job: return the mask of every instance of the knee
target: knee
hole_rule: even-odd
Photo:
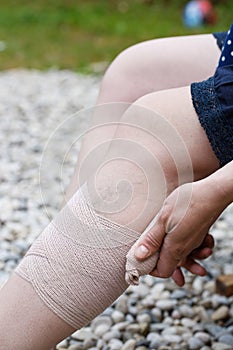
[[[160,62],[162,61],[160,53],[159,44],[157,46],[156,42],[161,40],[153,40],[153,47],[154,57],[152,58],[150,53],[152,49],[151,46],[151,42],[145,42],[134,45],[121,52],[114,60],[109,67],[104,76],[101,85],[100,93],[99,97],[100,103],[111,102],[125,102],[132,103],[142,96],[151,92],[157,89],[154,83],[154,80],[160,71],[161,66]],[[154,61],[155,56],[158,58]]]
[[[120,138],[128,138],[129,140],[134,142],[153,156],[167,174],[171,174],[174,178],[176,173],[176,168],[173,151],[174,144],[180,146],[181,141],[178,135],[178,132],[173,122],[164,107],[168,102],[164,93],[162,92],[154,92],[146,95],[136,100],[126,111],[120,120],[120,127],[118,128],[116,136]],[[145,161],[144,154],[136,151],[138,157],[143,156]]]
[[[142,81],[136,84],[136,77],[139,81],[140,70],[142,70],[135,58],[137,55],[137,50],[135,46],[132,46],[120,53],[113,61],[107,70],[104,76],[101,84],[100,93],[99,97],[100,103],[111,102],[126,102],[131,103],[144,93],[143,88],[142,90],[141,85]]]

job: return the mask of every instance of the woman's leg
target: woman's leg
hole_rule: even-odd
[[[137,99],[149,93],[172,88],[186,86],[195,81],[201,81],[213,75],[215,69],[220,55],[220,51],[212,34],[166,38],[152,40],[140,43],[133,46],[120,53],[112,63],[108,69],[102,81],[97,104],[116,102],[123,102],[132,103]]]
[[[200,125],[191,103],[189,88],[182,88],[148,95],[140,99],[125,112],[117,129],[105,161],[96,178],[94,187],[102,195],[96,199],[94,194],[90,193],[95,205],[91,209],[90,220],[95,219],[98,225],[93,225],[89,220],[85,230],[91,228],[98,244],[99,234],[99,212],[106,217],[105,225],[107,224],[109,236],[101,244],[114,242],[121,238],[122,242],[105,249],[98,246],[82,246],[82,240],[86,236],[79,237],[79,230],[71,234],[68,228],[71,221],[61,213],[57,218],[65,228],[66,235],[76,237],[81,245],[70,245],[69,252],[66,247],[70,240],[65,237],[60,247],[60,255],[52,261],[51,271],[41,269],[41,264],[47,261],[48,255],[38,263],[33,259],[41,258],[45,253],[40,245],[36,244],[30,260],[38,272],[34,280],[48,275],[47,284],[43,284],[43,288],[34,285],[35,291],[30,283],[18,276],[13,275],[0,294],[0,331],[1,341],[7,348],[21,350],[40,350],[43,343],[43,350],[48,349],[62,338],[71,334],[74,328],[63,321],[71,314],[89,321],[98,312],[104,310],[126,287],[124,276],[125,256],[131,245],[138,237],[159,209],[165,196],[178,184],[177,165],[179,169],[180,178],[184,182],[191,177],[193,170],[195,179],[205,176],[217,169],[218,162],[209,145],[207,138]],[[58,249],[52,235],[56,233],[50,225],[44,235],[42,244],[52,246],[51,255]],[[185,157],[173,157],[174,151],[180,148],[180,136],[191,160],[192,168]],[[81,205],[78,191],[71,203],[77,219],[85,213],[89,215],[87,209],[81,211],[76,208]],[[73,293],[74,299],[78,306],[76,310],[72,309],[72,299],[67,303],[66,296],[58,289],[65,288]],[[116,193],[118,198],[123,199],[122,206],[113,206],[116,210],[106,212],[114,201]],[[62,267],[59,265],[67,251],[73,256]],[[126,236],[120,234],[121,228],[117,233],[113,222],[125,226],[124,230]],[[59,269],[58,280],[53,280],[57,265]],[[17,334],[17,347],[14,339],[7,334]],[[30,271],[26,270],[23,274],[30,280]],[[48,295],[55,304],[51,305],[47,300]],[[62,304],[57,297],[57,293],[62,295]],[[37,294],[39,289],[41,294],[44,304]],[[124,208],[125,199],[131,199]],[[89,181],[90,190],[93,182]],[[127,227],[137,232],[128,231]],[[161,129],[163,125],[169,127]],[[164,144],[160,140],[169,142]],[[83,326],[80,320],[79,327]],[[49,239],[53,239],[52,245]]]
[[[169,38],[159,39],[148,41],[132,46],[121,53],[112,63],[105,74],[101,84],[97,105],[106,104],[112,104],[109,108],[109,114],[111,114],[111,109],[115,109],[114,102],[126,102],[125,109],[137,99],[147,94],[167,89],[185,86],[190,84],[195,81],[201,81],[212,75],[216,67],[220,55],[220,51],[216,43],[216,39],[210,34],[206,35],[199,35]],[[77,174],[78,174],[81,162],[92,148],[96,147],[97,143],[104,142],[107,134],[110,140],[116,131],[113,127],[109,128],[97,128],[89,133],[82,145],[71,182],[66,195],[69,199],[79,186]],[[107,120],[100,117],[98,109],[92,123],[97,126]],[[100,107],[100,114],[102,110]]]
[[[14,273],[0,291],[0,336],[2,349],[21,350],[42,350],[50,349],[69,334],[73,333],[74,329],[62,320],[45,305],[33,288],[32,285]]]

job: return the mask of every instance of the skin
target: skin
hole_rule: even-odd
[[[210,147],[205,134],[200,126],[191,102],[189,87],[155,92],[162,89],[168,89],[188,85],[193,81],[203,80],[213,73],[219,55],[219,51],[212,36],[206,35],[198,37],[181,38],[153,41],[128,49],[115,60],[104,77],[99,96],[98,103],[117,102],[122,101],[131,103],[135,101],[134,105],[143,107],[147,110],[155,111],[155,115],[160,114],[179,134],[187,148],[192,164],[190,171],[194,176],[195,180],[205,177],[217,170],[218,162]],[[160,209],[167,195],[175,189],[179,183],[174,162],[168,150],[155,138],[152,143],[148,142],[148,132],[143,132],[131,127],[119,125],[109,134],[95,132],[84,142],[72,181],[67,193],[67,200],[77,190],[79,183],[76,175],[82,160],[90,150],[96,146],[96,141],[100,142],[112,137],[136,141],[142,146],[146,146],[157,161],[146,164],[149,177],[153,179],[149,195],[146,199],[143,190],[147,185],[141,171],[135,168],[129,158],[126,162],[118,161],[106,167],[104,172],[100,172],[97,181],[98,188],[110,197],[109,189],[115,189],[115,183],[121,179],[120,175],[129,180],[135,190],[130,204],[121,212],[105,215],[112,220],[141,232],[145,229],[149,222]],[[49,349],[61,340],[75,331],[46,307],[28,282],[13,274],[0,293],[0,332],[1,344],[6,348],[14,350],[32,350]],[[121,123],[140,123],[133,109],[128,109],[120,119]],[[187,164],[183,164],[180,169],[183,183],[188,181],[190,174],[187,170]],[[152,118],[146,126],[156,128],[156,120]],[[135,212],[140,213],[142,208],[146,208],[143,215],[135,217]],[[167,59],[167,74],[161,69]],[[111,157],[114,151],[114,142],[107,156]],[[166,186],[166,192],[160,184],[161,177]],[[183,49],[184,45],[189,46],[184,56]],[[204,53],[200,63],[199,57],[200,52]],[[124,188],[118,193],[124,195]],[[8,334],[15,334],[9,338]]]
[[[184,279],[180,267],[181,265],[190,268],[191,260],[186,258],[191,254],[195,257],[195,252],[194,248],[200,247],[205,240],[212,225],[223,211],[233,200],[233,183],[232,179],[233,161],[232,161],[211,175],[202,180],[196,182],[183,185],[172,192],[165,200],[159,213],[156,223],[139,243],[135,255],[140,260],[144,260],[145,256],[148,257],[158,251],[161,247],[159,259],[156,268],[151,272],[152,276],[161,277],[170,277],[172,274],[178,285],[184,285]],[[191,197],[188,203],[184,198],[191,192]],[[179,205],[176,204],[179,199]]]

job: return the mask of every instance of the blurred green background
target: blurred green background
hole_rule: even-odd
[[[39,0],[30,1],[26,0],[0,0],[0,70],[20,67],[44,69],[50,68],[69,69],[87,72],[97,68],[99,62],[110,61],[123,49],[139,41],[160,37],[226,30],[232,21],[233,7],[233,0],[213,1],[218,15],[217,23],[213,26],[206,26],[193,29],[187,28],[182,24],[182,14],[183,8],[187,1],[179,0],[125,0],[120,1],[112,0]]]

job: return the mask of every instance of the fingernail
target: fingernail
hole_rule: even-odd
[[[141,245],[135,249],[135,257],[138,258],[143,259],[147,257],[149,253],[149,251],[147,247],[143,245]]]

